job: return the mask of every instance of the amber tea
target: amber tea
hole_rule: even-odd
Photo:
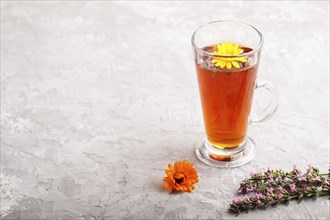
[[[214,21],[200,27],[192,34],[192,42],[202,109],[206,136],[203,141],[196,145],[195,151],[198,158],[205,163],[217,167],[236,167],[247,163],[252,160],[255,154],[255,143],[252,138],[247,136],[249,124],[263,121],[271,117],[277,109],[277,93],[271,83],[263,80],[257,80],[257,75],[260,55],[263,43],[263,38],[261,33],[257,29],[250,25],[243,22],[233,21]],[[267,90],[271,96],[270,102],[263,111],[251,114],[254,91],[260,88]]]
[[[204,122],[207,138],[210,144],[221,149],[236,147],[243,143],[245,139],[248,126],[248,120],[250,112],[254,90],[257,70],[257,64],[253,66],[244,65],[242,68],[220,69],[216,70],[204,67],[197,63],[196,64],[197,74],[201,101],[203,110]],[[206,51],[211,52],[215,50],[216,45],[203,48]],[[252,48],[242,47],[244,53],[251,51]]]

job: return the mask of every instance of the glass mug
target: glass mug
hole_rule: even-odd
[[[260,122],[266,120],[274,114],[278,106],[276,89],[270,82],[264,81],[256,81],[260,54],[263,43],[263,38],[261,33],[257,29],[250,25],[242,22],[234,21],[214,21],[198,28],[192,35],[192,44],[197,75],[201,102],[203,114],[206,137],[202,142],[196,146],[196,155],[204,163],[218,167],[236,167],[247,163],[252,160],[255,154],[255,143],[247,134],[248,127],[251,122]],[[269,91],[271,98],[270,102],[265,110],[255,115],[250,115],[253,99],[254,89],[263,88]]]

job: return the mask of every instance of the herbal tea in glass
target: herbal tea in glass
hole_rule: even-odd
[[[253,140],[247,136],[248,126],[250,122],[262,121],[268,118],[277,110],[276,91],[271,83],[264,81],[256,82],[260,54],[263,42],[262,34],[255,28],[245,23],[233,21],[216,21],[200,27],[194,33],[192,37],[192,44],[194,51],[194,56],[203,115],[206,138],[202,143],[196,146],[196,153],[199,159],[207,164],[219,167],[236,167],[244,164],[250,161],[254,157],[255,151],[255,144]],[[264,88],[271,92],[271,101],[267,108],[262,112],[252,117],[250,116],[254,90],[257,88]]]

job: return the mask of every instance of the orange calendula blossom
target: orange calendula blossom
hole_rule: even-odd
[[[217,45],[217,50],[211,53],[214,55],[218,55],[223,57],[216,57],[211,60],[212,63],[215,63],[215,66],[219,66],[222,68],[226,67],[227,69],[231,69],[233,65],[235,68],[240,68],[239,62],[247,62],[247,58],[245,57],[234,57],[243,53],[245,51],[237,44],[236,44],[229,42],[225,42]],[[227,59],[226,56],[230,56]]]
[[[171,164],[168,164],[168,169],[164,170],[167,176],[163,178],[164,183],[163,188],[164,190],[168,189],[171,193],[175,191],[185,191],[190,192],[196,187],[193,185],[199,181],[197,172],[193,164],[187,161],[188,160],[184,160],[180,162],[175,162],[173,167]]]

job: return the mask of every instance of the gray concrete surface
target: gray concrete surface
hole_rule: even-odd
[[[329,165],[329,2],[197,2],[139,2],[73,1],[67,2],[45,1],[1,1],[1,218],[8,219],[128,219],[229,219],[329,219],[329,200],[325,198],[256,211],[236,217],[226,211],[241,179],[253,171],[262,171],[268,167],[291,169],[294,164],[303,169],[309,162],[326,172]],[[280,106],[275,116],[267,122],[252,125],[248,133],[257,142],[257,153],[255,159],[247,165],[236,169],[220,169],[209,167],[199,162],[194,155],[194,146],[203,136],[203,124],[190,40],[193,30],[204,23],[221,19],[242,20],[255,26],[264,34],[265,40],[258,77],[272,81],[278,87]],[[200,179],[195,192],[170,195],[162,189],[163,170],[168,163],[187,158],[194,163],[199,173]]]

